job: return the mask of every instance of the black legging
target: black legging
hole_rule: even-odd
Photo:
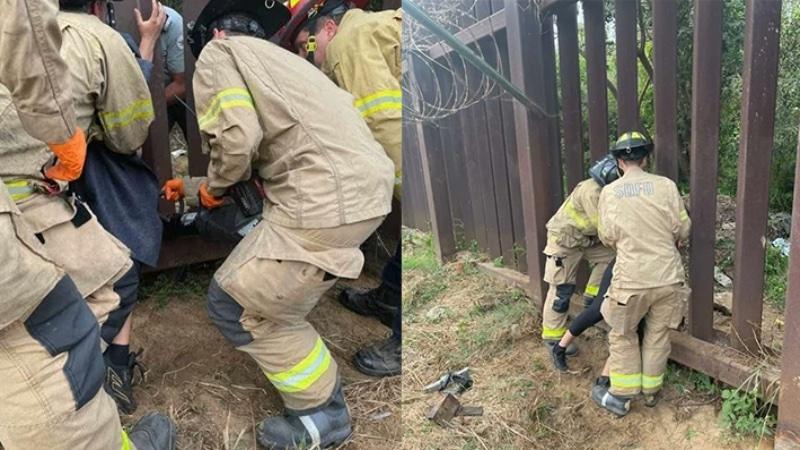
[[[570,324],[569,331],[573,336],[579,336],[586,330],[603,320],[601,309],[604,297],[610,285],[615,262],[615,258],[609,264],[602,278],[598,293],[593,299],[587,308],[576,317]]]

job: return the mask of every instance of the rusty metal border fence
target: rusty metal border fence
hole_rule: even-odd
[[[489,37],[500,43],[504,74],[532,100],[557,114],[553,117],[536,114],[509,96],[489,99],[435,122],[405,124],[405,225],[432,231],[437,253],[444,262],[473,242],[493,258],[502,258],[506,266],[526,274],[524,286],[539,307],[542,303],[543,250],[546,239],[545,223],[560,204],[564,189],[568,190],[585,175],[584,159],[605,154],[610,140],[606,83],[605,14],[603,0],[581,0],[585,35],[586,99],[581,95],[576,0],[509,0],[486,2],[488,7],[475,12],[478,21],[455,34],[465,45],[482,46]],[[748,355],[758,353],[762,312],[769,175],[772,148],[780,35],[781,1],[747,0],[743,79],[742,117],[736,223],[736,250],[731,333],[724,333],[713,326],[714,256],[720,113],[723,1],[694,0],[694,36],[690,186],[693,227],[690,250],[691,297],[687,333],[672,333],[672,359],[734,386],[744,383],[759,362]],[[652,1],[653,22],[656,171],[675,180],[678,176],[678,149],[676,120],[677,0]],[[800,313],[800,259],[795,251],[790,260],[790,281],[786,301],[786,327],[781,375],[763,370],[761,387],[767,392],[781,382],[776,449],[800,447]],[[618,122],[619,129],[638,127],[636,3],[632,0],[617,0],[614,7],[617,50]],[[434,81],[448,80],[444,67],[420,63],[422,55],[408,55],[407,75],[419,86],[423,97],[432,91]],[[800,249],[800,183],[796,183],[793,214],[792,246]],[[437,60],[452,50],[444,44],[433,46],[424,57]],[[554,47],[553,22],[558,24],[558,65]],[[585,146],[582,113],[584,102],[588,113]]]

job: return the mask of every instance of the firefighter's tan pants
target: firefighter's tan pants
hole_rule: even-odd
[[[115,403],[102,388],[104,369],[96,320],[75,288],[70,295],[50,295],[25,322],[17,321],[0,331],[0,427],[0,441],[6,450],[60,450],[135,449],[122,428]]]
[[[566,333],[567,313],[559,313],[553,310],[553,303],[558,299],[558,286],[575,285],[579,265],[582,259],[586,259],[592,269],[584,292],[586,296],[593,297],[598,293],[601,280],[608,265],[615,255],[613,250],[599,243],[589,247],[583,247],[569,248],[550,243],[545,251],[547,258],[545,268],[544,281],[548,283],[549,287],[543,311],[542,339],[547,340],[559,340]]]
[[[647,289],[619,289],[611,286],[600,310],[604,319],[611,328],[609,335],[610,354],[609,359],[611,394],[625,397],[634,396],[640,393],[651,394],[658,392],[662,386],[668,358],[671,348],[668,330],[678,328],[683,317],[685,303],[690,291],[681,283],[667,286]],[[638,324],[644,319],[644,333],[641,345],[637,331]]]
[[[306,415],[327,404],[331,398],[337,382],[337,365],[319,334],[306,319],[307,314],[314,308],[323,294],[335,284],[337,279],[315,265],[300,261],[259,257],[247,257],[243,264],[231,270],[224,264],[216,274],[209,291],[209,315],[225,337],[239,349],[251,355],[273,385],[279,391],[290,414]],[[331,248],[357,248],[375,231],[382,221],[383,217],[329,229],[303,230],[307,239],[326,244]],[[241,259],[236,253],[240,246],[254,245],[255,233],[263,231],[256,228],[241,242],[229,259]],[[268,230],[262,238],[272,242],[282,239]],[[263,222],[258,227],[269,225]]]

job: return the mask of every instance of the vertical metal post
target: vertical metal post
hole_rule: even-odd
[[[637,35],[637,5],[635,0],[616,0],[615,5],[616,54],[617,76],[618,133],[639,129],[638,98]]]
[[[579,182],[585,177],[583,164],[584,154],[582,125],[580,73],[577,22],[577,9],[575,5],[568,5],[557,10],[557,18],[559,53],[561,83],[562,113],[564,132],[564,143],[566,159],[565,163],[568,193]]]
[[[676,181],[678,177],[677,97],[677,83],[676,79],[677,55],[677,0],[656,0],[652,2],[653,21],[654,49],[655,137],[655,150],[656,168],[658,173]],[[714,4],[719,2],[706,2]],[[695,28],[696,34],[699,29]]]
[[[527,260],[532,294],[537,305],[541,308],[545,290],[542,280],[544,265],[542,251],[546,242],[545,224],[557,207],[549,190],[553,184],[552,177],[560,176],[560,170],[551,156],[548,119],[532,112],[521,103],[515,101],[514,106],[517,151],[525,228]],[[545,78],[543,71],[543,55],[540,24],[537,10],[529,0],[506,0],[507,29],[510,77],[512,82],[523,90],[527,96],[540,105],[547,105]]]
[[[742,123],[739,162],[739,173],[737,193],[735,270],[733,289],[733,320],[732,341],[741,349],[757,351],[762,319],[765,256],[769,177],[773,141],[779,47],[781,0],[762,1],[748,0],[747,6],[742,105]]]
[[[608,152],[609,140],[608,123],[607,74],[605,20],[604,4],[603,0],[584,0],[583,9],[585,25],[585,46],[586,56],[589,138],[590,153],[593,159],[599,159]]]
[[[722,38],[722,3],[717,1],[695,0],[692,117],[691,144],[691,175],[690,179],[692,232],[690,239],[690,275],[692,291],[692,298],[689,304],[689,328],[692,336],[711,342],[713,336],[714,262],[715,238],[717,170],[718,162],[721,93],[720,89]]]

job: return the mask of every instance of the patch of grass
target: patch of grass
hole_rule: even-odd
[[[777,420],[775,415],[771,413],[769,404],[761,402],[758,396],[758,392],[755,388],[748,391],[739,389],[724,389],[721,394],[723,400],[720,419],[722,425],[739,435],[748,435],[758,437],[774,434]]]
[[[686,429],[685,436],[686,440],[691,440],[698,435],[698,434],[699,433],[692,428],[690,427]]]
[[[671,385],[681,394],[685,394],[691,392],[696,392],[711,395],[719,395],[719,388],[716,381],[709,376],[671,362],[668,363],[665,379],[665,385]]]
[[[139,294],[141,301],[154,301],[156,309],[162,309],[167,306],[172,299],[185,299],[189,298],[204,299],[213,274],[213,269],[203,266],[193,266],[189,268],[184,268],[145,277],[140,285]]]
[[[789,258],[783,255],[780,249],[776,248],[768,244],[766,253],[765,274],[765,299],[770,302],[781,310],[783,310],[785,306],[786,289],[788,280],[788,274]]]
[[[435,270],[440,267],[434,248],[431,234],[427,233],[419,233],[404,229],[403,232],[403,243],[402,266],[403,270],[411,270],[430,271]]]
[[[493,266],[496,267],[503,267],[504,265],[503,257],[501,256],[498,257],[493,259]]]

